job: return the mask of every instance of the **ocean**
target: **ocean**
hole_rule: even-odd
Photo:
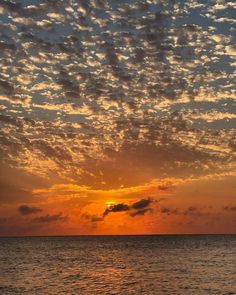
[[[151,236],[90,236],[44,237],[16,237],[0,238],[0,295],[11,294],[83,294],[93,295],[102,294],[136,294],[158,294],[187,294],[203,295],[214,294],[236,294],[236,235],[155,235]]]

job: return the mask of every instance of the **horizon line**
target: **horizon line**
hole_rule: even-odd
[[[236,236],[236,233],[177,233],[173,234],[86,234],[58,235],[7,235],[1,236],[0,234],[0,239],[3,238],[41,238],[46,237],[44,238],[63,237],[123,237],[127,236],[133,237],[138,236],[136,237],[147,236]]]

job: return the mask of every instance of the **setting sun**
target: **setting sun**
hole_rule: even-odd
[[[106,207],[109,209],[116,204],[114,201],[107,201],[106,203]]]

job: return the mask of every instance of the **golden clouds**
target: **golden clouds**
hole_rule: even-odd
[[[139,198],[139,196],[157,196],[161,193],[167,193],[177,186],[186,181],[182,179],[167,178],[162,180],[153,180],[150,182],[143,185],[127,187],[123,187],[115,189],[92,189],[87,186],[72,184],[56,184],[47,189],[34,189],[33,194],[52,198],[57,199],[61,198],[64,199],[68,199],[80,197],[90,197],[107,202],[112,199],[130,199]]]

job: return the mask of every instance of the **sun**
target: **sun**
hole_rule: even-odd
[[[106,203],[106,207],[109,209],[115,205],[117,203],[113,201],[107,201]]]

